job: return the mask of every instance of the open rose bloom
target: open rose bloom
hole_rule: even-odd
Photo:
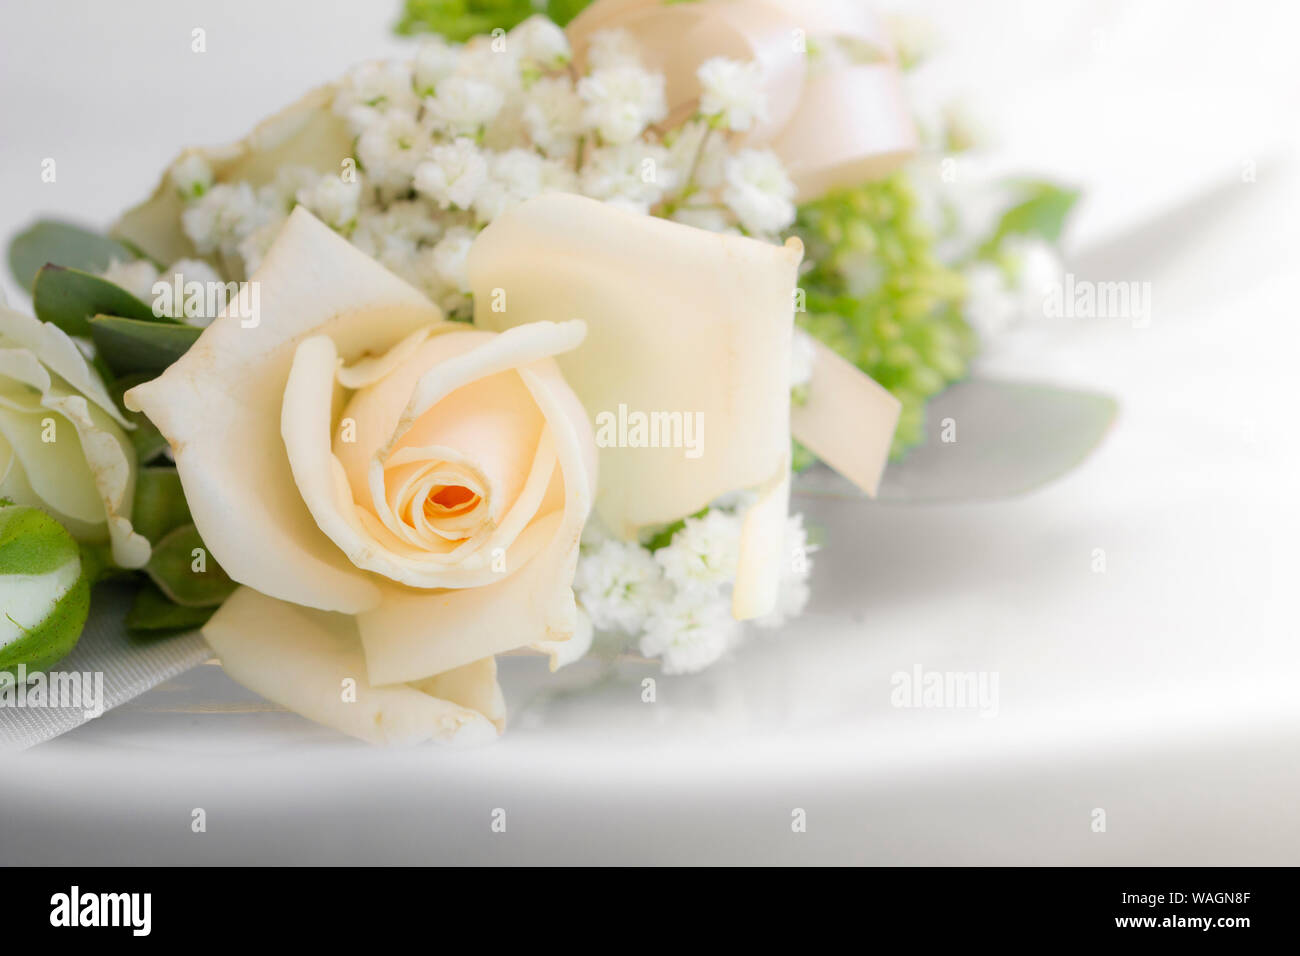
[[[436,306],[300,208],[293,213],[255,274],[261,310],[230,307],[164,375],[129,392],[126,401],[154,421],[171,444],[196,525],[215,559],[241,585],[203,630],[228,672],[251,689],[311,718],[372,742],[472,741],[495,736],[505,724],[494,655],[522,647],[550,654],[553,668],[583,654],[591,637],[575,607],[572,585],[582,527],[597,501],[610,528],[630,537],[646,524],[676,520],[730,491],[753,490],[757,501],[745,520],[733,611],[741,619],[770,611],[780,567],[789,483],[789,360],[799,242],[782,247],[662,221],[575,196],[554,194],[525,203],[496,219],[470,251],[478,324],[448,322]],[[647,410],[689,408],[708,421],[708,443],[699,459],[666,449],[601,448],[599,467],[590,421],[621,401]]]

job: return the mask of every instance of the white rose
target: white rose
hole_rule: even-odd
[[[44,510],[60,522],[78,540],[89,543],[109,542],[114,563],[125,568],[141,568],[150,558],[150,542],[134,531],[130,520],[136,473],[136,456],[124,429],[130,428],[100,379],[69,337],[57,327],[0,305],[0,497]]]
[[[170,442],[196,525],[216,560],[242,587],[203,630],[231,676],[263,695],[320,722],[373,742],[408,743],[431,738],[458,742],[496,736],[505,718],[493,655],[524,646],[551,652],[553,664],[583,650],[571,587],[580,537],[594,490],[594,444],[585,413],[551,357],[578,346],[586,333],[582,322],[539,322],[498,334],[445,321],[438,308],[300,208],[294,211],[252,281],[260,284],[260,323],[249,329],[233,318],[219,317],[185,355],[157,379],[129,391],[127,403],[149,415]]]

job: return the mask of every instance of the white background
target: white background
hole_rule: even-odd
[[[1103,389],[1122,401],[1120,420],[1100,451],[1067,479],[1018,501],[920,508],[800,501],[828,531],[809,615],[698,678],[660,678],[658,704],[640,703],[641,668],[595,682],[590,669],[549,677],[533,661],[507,661],[506,690],[515,723],[500,744],[478,751],[377,752],[266,706],[208,666],[0,768],[0,861],[15,862],[859,861],[866,862],[1300,863],[1300,698],[1297,403],[1300,180],[1293,136],[1300,101],[1292,4],[1061,2],[889,4],[933,13],[944,41],[937,67],[917,79],[925,94],[957,93],[986,120],[994,169],[1048,173],[1087,190],[1067,243],[1080,278],[1151,282],[1154,308],[1149,328],[1123,321],[1039,322],[984,358],[987,373]],[[404,49],[388,32],[397,3],[97,2],[6,3],[0,22],[0,236],[45,213],[102,225],[146,194],[181,145],[234,140],[262,116],[355,62]],[[891,708],[889,675],[919,664],[928,669],[998,672],[1000,714]],[[208,811],[208,834],[190,833],[192,808]],[[495,807],[508,810],[507,834],[488,830]],[[794,807],[808,811],[808,833],[790,833]],[[41,183],[41,160],[57,160],[57,183]],[[207,53],[190,52],[193,28],[207,30]],[[1091,832],[1093,808],[1107,811],[1107,832]],[[1093,549],[1105,549],[1107,572],[1092,572]]]

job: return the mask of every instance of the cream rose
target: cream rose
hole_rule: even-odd
[[[133,530],[130,520],[136,473],[136,456],[125,431],[131,427],[116,406],[96,372],[62,330],[0,304],[0,497],[39,508],[54,517],[80,542],[110,544],[113,563],[125,568],[141,568],[150,558],[150,543]]]
[[[196,526],[214,557],[241,587],[203,630],[231,676],[263,695],[322,723],[374,742],[469,741],[496,735],[505,721],[493,655],[525,646],[549,652],[555,665],[584,650],[571,588],[580,535],[595,493],[595,446],[586,414],[552,358],[581,344],[586,332],[581,321],[539,322],[498,333],[445,321],[439,309],[300,208],[292,214],[253,278],[261,297],[258,323],[222,315],[164,375],[127,393],[127,405],[148,415],[170,442]]]

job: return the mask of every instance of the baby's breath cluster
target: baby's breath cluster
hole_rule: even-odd
[[[621,30],[595,35],[581,71],[575,68],[563,29],[537,15],[501,35],[475,37],[462,46],[437,36],[424,40],[411,60],[366,63],[339,82],[332,107],[354,136],[352,161],[337,174],[323,174],[304,167],[282,167],[270,183],[214,182],[211,171],[196,154],[174,169],[173,181],[186,202],[182,227],[200,253],[235,278],[253,272],[290,210],[299,203],[394,272],[416,285],[453,315],[466,315],[469,306],[465,259],[474,235],[507,208],[546,191],[567,191],[704,228],[774,239],[795,221],[794,187],[774,153],[739,147],[737,137],[768,115],[758,65],[716,57],[698,70],[704,92],[698,112],[668,129],[664,76],[644,67],[633,39]]]
[[[623,641],[646,657],[661,659],[665,673],[692,673],[709,666],[742,640],[746,627],[731,616],[731,585],[736,575],[742,520],[748,502],[742,494],[718,502],[696,515],[643,536],[639,541],[620,541],[608,535],[593,518],[586,527],[574,587],[580,607],[588,615],[595,630]],[[754,622],[758,627],[775,628],[803,612],[809,596],[808,579],[811,569],[811,551],[801,515],[795,513],[788,521],[785,545],[786,561],[773,613]]]

